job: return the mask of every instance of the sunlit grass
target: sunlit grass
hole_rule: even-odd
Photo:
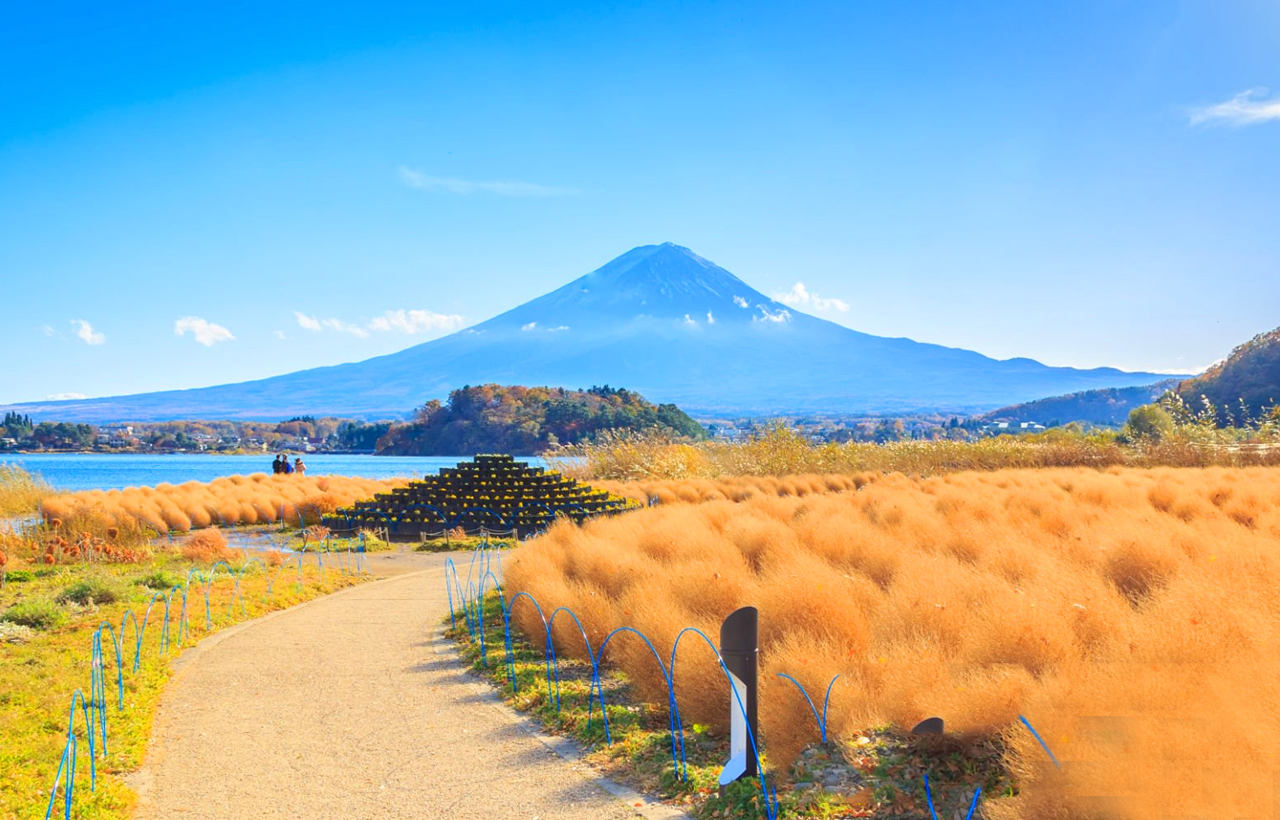
[[[15,629],[12,624],[0,624],[0,817],[27,820],[44,817],[66,738],[68,710],[74,690],[90,693],[91,637],[104,620],[119,630],[124,613],[131,610],[141,620],[153,595],[185,582],[192,567],[206,572],[209,565],[192,562],[164,549],[142,564],[81,564],[48,567],[10,565],[10,578],[0,591],[0,620],[16,607],[36,605],[57,611],[65,623],[52,629]],[[88,744],[81,728],[73,816],[115,820],[128,817],[135,798],[121,776],[139,767],[150,732],[155,706],[169,674],[169,659],[208,634],[240,621],[292,605],[354,583],[356,579],[329,566],[322,581],[317,566],[304,567],[300,582],[295,562],[278,569],[250,564],[236,597],[234,581],[220,568],[209,590],[210,630],[206,625],[206,605],[200,576],[195,576],[188,591],[186,637],[179,640],[181,591],[173,598],[169,632],[170,656],[159,652],[165,612],[163,600],[155,604],[144,632],[140,671],[133,674],[134,634],[132,624],[124,630],[124,710],[117,710],[115,651],[108,636],[103,639],[108,683],[108,755],[97,760],[97,788],[90,792]],[[109,605],[92,597],[116,597]],[[61,793],[54,814],[62,817]]]
[[[185,532],[214,525],[223,526],[265,524],[283,521],[290,526],[305,526],[318,523],[322,516],[351,503],[404,484],[404,479],[379,480],[340,476],[269,475],[260,473],[219,478],[206,483],[192,481],[180,485],[162,484],[155,487],[138,487],[121,490],[96,490],[54,495],[43,499],[42,508],[46,521],[59,520],[66,526],[81,529],[121,525],[130,522],[158,532]]]
[[[680,628],[697,625],[710,635],[736,606],[755,605],[761,610],[762,729],[771,757],[779,767],[817,737],[809,706],[776,673],[787,672],[817,698],[837,674],[829,721],[834,737],[846,738],[875,725],[907,727],[928,716],[941,715],[954,734],[1003,738],[1022,792],[987,805],[987,818],[1087,817],[1088,795],[1111,795],[1123,816],[1149,816],[1192,805],[1207,817],[1269,817],[1280,715],[1272,689],[1280,674],[1280,553],[1280,471],[1268,468],[1142,469],[1115,467],[971,472],[928,477],[885,476],[856,492],[666,505],[577,527],[559,523],[506,561],[506,594],[528,591],[548,610],[567,605],[579,616],[594,647],[612,627],[631,625],[668,649]],[[703,646],[682,644],[677,693],[685,719],[718,727],[726,720],[723,683]],[[646,703],[665,702],[666,686],[645,646],[622,644],[613,658]],[[558,652],[582,657],[582,639],[566,618],[555,626]],[[517,607],[513,620],[535,644],[543,626],[531,608]],[[1017,718],[1028,716],[1066,767],[1060,772]]]
[[[0,463],[0,517],[36,512],[42,498],[52,493],[52,488],[38,476],[34,476],[19,466],[11,463]]]

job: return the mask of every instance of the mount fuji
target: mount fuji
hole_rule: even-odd
[[[465,330],[391,354],[358,362],[296,372],[260,380],[195,389],[82,400],[20,404],[2,408],[65,421],[138,421],[192,419],[278,419],[301,414],[375,418],[400,417],[425,401],[465,385],[491,383],[580,387],[608,384],[638,391],[651,401],[676,403],[693,413],[763,415],[803,412],[857,413],[929,411],[978,412],[1045,397],[1096,388],[1144,385],[1169,378],[1167,374],[1050,367],[1026,358],[998,360],[967,350],[866,334],[806,314],[763,295],[726,270],[680,246],[669,244],[641,246],[556,290]]]

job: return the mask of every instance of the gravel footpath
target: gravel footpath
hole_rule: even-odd
[[[401,553],[373,556],[373,572],[387,577],[221,632],[184,654],[158,710],[147,760],[130,782],[139,792],[138,820],[300,818],[355,820],[366,818],[525,818],[532,820],[636,818],[636,811],[601,789],[592,774],[557,756],[483,692],[452,653],[437,652],[441,619],[448,614],[442,555]]]

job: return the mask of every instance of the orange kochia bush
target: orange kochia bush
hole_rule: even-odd
[[[1274,775],[1280,764],[1280,564],[1280,470],[1272,468],[1110,469],[1104,472],[1082,468],[959,473],[930,478],[883,477],[855,492],[668,505],[575,526],[561,522],[507,561],[506,592],[530,592],[547,612],[566,605],[578,615],[595,647],[612,627],[633,625],[668,653],[679,628],[696,625],[714,637],[722,619],[738,606],[755,605],[761,612],[761,731],[775,769],[818,736],[809,708],[779,672],[795,676],[818,701],[835,674],[829,727],[837,739],[886,722],[904,729],[931,714],[944,717],[951,732],[1003,736],[1021,794],[987,802],[987,818],[1087,818],[1101,794],[1120,816],[1272,817]],[[724,722],[727,700],[723,678],[702,641],[682,642],[676,671],[678,701],[687,721]],[[645,698],[664,705],[666,688],[646,647],[623,636],[605,660],[623,668]],[[567,618],[554,634],[559,653],[582,655],[582,639]],[[516,606],[514,620],[535,643],[543,627],[532,607]],[[1017,719],[1025,714],[1065,766],[1059,772]]]
[[[207,483],[193,482],[103,491],[86,491],[48,497],[41,504],[46,521],[91,519],[105,526],[131,519],[159,532],[174,531],[184,532],[216,525],[256,524],[278,522],[282,517],[292,525],[317,523],[321,515],[406,482],[399,479],[380,480],[337,476],[304,477],[293,475],[269,475],[260,473],[219,478]]]
[[[857,489],[876,480],[881,474],[870,472],[854,474],[810,474],[779,476],[729,476],[717,478],[659,479],[628,481],[592,480],[592,485],[620,496],[631,498],[646,503],[664,504],[677,503],[700,503],[708,501],[727,500],[739,502],[761,497],[798,497]]]

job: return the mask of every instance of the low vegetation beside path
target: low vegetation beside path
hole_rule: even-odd
[[[68,714],[78,690],[97,703],[104,692],[92,696],[90,671],[94,632],[106,622],[102,638],[108,738],[107,753],[94,760],[97,787],[90,789],[89,743],[79,712],[73,720],[78,738],[72,816],[119,820],[129,816],[135,798],[122,777],[141,765],[157,701],[169,673],[169,660],[205,636],[233,624],[322,595],[357,582],[353,555],[326,557],[324,573],[310,557],[299,571],[297,559],[278,553],[237,553],[215,529],[181,542],[140,543],[108,549],[106,540],[88,541],[89,549],[60,551],[54,563],[45,562],[48,532],[32,540],[6,530],[0,540],[5,559],[0,575],[0,727],[0,817],[27,820],[44,818],[67,743]],[[121,638],[123,709],[119,708],[113,635]],[[65,790],[59,786],[54,806],[55,816],[63,816]],[[137,650],[135,620],[142,628],[138,670],[132,668]]]

